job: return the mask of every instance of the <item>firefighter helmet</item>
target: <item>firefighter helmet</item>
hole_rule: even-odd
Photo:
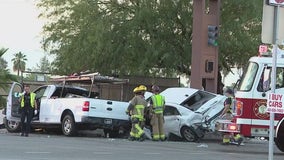
[[[135,88],[134,88],[133,92],[135,93],[143,91],[146,91],[147,89],[147,87],[143,85],[141,85],[139,86]]]
[[[135,87],[133,90],[134,93],[138,91],[138,87]]]

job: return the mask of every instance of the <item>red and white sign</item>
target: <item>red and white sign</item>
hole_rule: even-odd
[[[276,5],[284,5],[284,0],[269,0],[269,4]]]
[[[284,95],[282,94],[271,93],[268,95],[267,102],[267,112],[274,113],[280,113],[284,114]]]
[[[259,53],[266,53],[268,51],[268,47],[265,45],[260,45],[259,48]]]

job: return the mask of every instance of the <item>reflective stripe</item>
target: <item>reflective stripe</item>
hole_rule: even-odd
[[[153,139],[156,140],[160,140],[158,139],[164,140],[165,138],[165,134],[160,134],[162,135],[157,134],[153,134]]]
[[[157,95],[153,95],[151,98],[153,103],[153,107],[154,113],[159,114],[163,113],[164,107],[164,101],[165,101],[163,96],[162,96],[158,94]]]
[[[138,138],[141,137],[144,132],[143,129],[142,130],[139,124],[135,124],[135,128],[138,130],[137,134]]]
[[[144,121],[144,115],[143,117],[144,113],[142,115],[142,110],[144,110],[145,106],[143,105],[137,105],[133,108],[136,110],[137,114],[130,116],[133,118],[138,118],[140,122],[141,121]]]
[[[141,115],[133,115],[131,116],[132,120],[134,118],[136,118],[140,121],[144,121],[145,120],[143,116]]]
[[[142,110],[145,108],[144,105],[136,105],[135,108],[137,112],[138,115],[142,115],[141,109]]]
[[[254,119],[242,118],[237,118],[237,122],[236,122],[237,124],[252,125],[268,126],[269,126],[269,120]],[[274,121],[274,126],[278,126],[277,125],[279,121],[277,120]]]
[[[35,104],[35,100],[36,94],[32,92],[30,94],[30,103],[32,108],[34,108]],[[21,108],[23,108],[25,103],[24,100],[24,95],[22,95],[21,100]]]
[[[130,134],[131,137],[139,138],[144,134],[144,130],[142,129],[141,128],[139,124],[135,124],[134,127],[137,131],[137,133],[135,133],[136,131],[135,132],[131,131]]]
[[[130,136],[137,138],[138,138],[136,133],[130,132]]]
[[[165,134],[161,134],[160,137],[160,139],[165,139]]]
[[[238,135],[234,136],[234,139],[237,140],[241,138],[241,135],[240,134],[236,134]]]
[[[153,137],[154,140],[159,140],[160,139],[160,135],[158,134],[154,134]]]
[[[223,143],[229,143],[230,141],[230,139],[228,138],[223,138]]]

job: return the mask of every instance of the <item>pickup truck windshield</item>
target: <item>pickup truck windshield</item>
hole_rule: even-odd
[[[254,83],[258,69],[258,64],[254,62],[250,62],[246,71],[244,74],[240,83],[239,91],[250,91]]]

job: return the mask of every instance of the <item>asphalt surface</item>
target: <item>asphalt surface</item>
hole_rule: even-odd
[[[134,142],[123,139],[113,139],[98,137],[94,136],[97,134],[88,133],[83,136],[77,137],[66,137],[61,135],[40,133],[34,133],[27,137],[20,137],[18,133],[7,133],[5,129],[0,129],[0,160],[90,160],[144,160],[148,159],[159,160],[174,160],[178,159],[205,160],[250,160],[254,159],[261,160],[268,160],[268,143],[269,142],[255,139],[247,141],[244,146],[240,146],[228,145],[229,146],[220,145],[219,139],[206,138],[200,143],[191,143],[179,141],[175,142],[168,141],[164,142],[153,142],[149,140],[142,142]],[[274,160],[284,160],[284,153],[280,152],[275,146]]]

